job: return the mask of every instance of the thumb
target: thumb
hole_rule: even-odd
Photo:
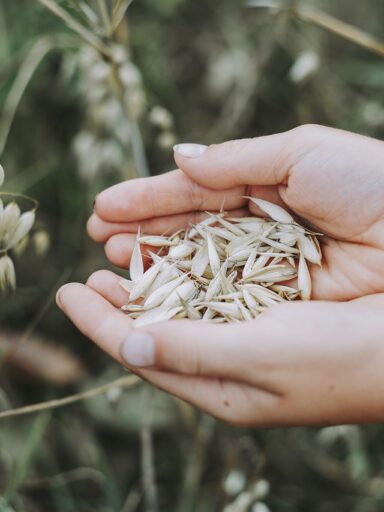
[[[259,330],[254,322],[246,322],[242,325],[221,325],[204,322],[181,320],[146,326],[145,331],[139,330],[132,330],[121,346],[120,355],[129,367],[150,368],[188,375],[200,376],[223,377],[238,380],[244,378],[244,372],[249,363],[250,343],[257,341]],[[266,338],[262,335],[263,344]]]
[[[146,326],[145,331],[139,330],[131,330],[121,346],[120,351],[121,358],[129,367],[157,369],[185,375],[213,377],[220,377],[236,380],[257,380],[261,383],[270,371],[274,355],[275,333],[268,328],[264,327],[264,323],[260,319],[239,324],[216,324],[205,322],[186,320],[167,322]]]
[[[287,132],[250,139],[242,139],[206,146],[199,144],[179,144],[174,147],[175,160],[180,169],[199,184],[215,189],[228,188],[239,185],[277,185],[285,181],[294,158],[294,153],[292,149],[292,144],[296,138],[295,129]]]

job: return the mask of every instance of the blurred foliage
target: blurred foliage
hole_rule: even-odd
[[[121,82],[129,94],[121,98],[105,76],[105,61],[72,33],[70,29],[35,0],[0,0],[0,140],[9,117],[9,100],[22,69],[30,72],[0,157],[7,172],[5,189],[35,197],[40,202],[37,227],[50,233],[50,248],[44,256],[30,248],[16,261],[19,287],[15,295],[0,297],[1,407],[5,409],[69,394],[118,377],[123,372],[74,329],[54,305],[54,292],[66,279],[84,281],[92,271],[108,266],[102,248],[88,241],[85,226],[95,194],[104,187],[149,169],[153,175],[173,168],[171,146],[176,141],[208,143],[287,130],[301,123],[319,123],[357,131],[378,138],[384,137],[384,61],[379,56],[315,26],[300,21],[285,11],[249,8],[238,1],[134,0],[111,42],[93,27],[103,42],[113,45],[126,66]],[[0,511],[53,512],[212,511],[294,512],[379,512],[384,510],[384,450],[381,444],[382,426],[310,429],[241,430],[228,427],[145,385],[126,391],[117,391],[47,413],[2,420],[0,431]],[[309,3],[382,39],[384,10],[383,1],[315,0]],[[40,337],[49,345],[49,358],[56,357],[79,369],[66,384],[29,362],[27,349],[14,358],[9,353],[9,338],[17,348],[28,343],[45,362]],[[63,0],[58,3],[79,19],[80,2]],[[248,506],[240,508],[238,496],[255,495]]]

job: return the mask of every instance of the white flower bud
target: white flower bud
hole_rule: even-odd
[[[119,72],[120,78],[123,84],[127,87],[136,87],[140,85],[142,81],[141,75],[139,70],[133,63],[129,62],[125,62],[121,67],[120,65]]]
[[[244,489],[246,483],[246,479],[244,473],[236,469],[229,472],[224,482],[223,487],[227,495],[232,496],[236,495]]]
[[[158,105],[153,107],[149,114],[148,118],[150,123],[164,130],[170,130],[173,126],[173,120],[172,116],[168,110],[161,106]]]
[[[253,490],[254,494],[256,495],[258,499],[262,499],[263,498],[269,493],[270,485],[268,481],[264,479],[259,479],[255,484]]]
[[[298,56],[291,68],[289,72],[289,77],[292,82],[298,83],[303,81],[316,72],[319,66],[320,62],[319,56],[315,52],[311,51],[305,51]]]
[[[14,232],[17,226],[20,216],[20,210],[17,204],[13,201],[7,205],[1,213],[0,224],[0,241],[2,238],[5,244],[9,238]]]
[[[44,256],[47,252],[49,250],[50,244],[50,237],[48,232],[44,230],[41,229],[34,233],[32,241],[33,241],[34,250],[38,256]]]
[[[13,262],[8,255],[4,255],[4,256],[0,258],[0,290],[15,289],[16,287],[16,278],[14,266]]]
[[[271,512],[269,507],[264,503],[263,502],[259,502],[255,504],[254,504],[252,508],[252,512]]]
[[[34,223],[35,219],[35,211],[29,211],[21,215],[17,226],[14,232],[10,238],[8,243],[8,247],[11,248],[19,243],[28,233],[32,227]]]

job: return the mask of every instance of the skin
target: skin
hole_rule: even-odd
[[[235,215],[245,214],[247,206],[254,214],[262,213],[241,196],[254,195],[282,205],[311,226],[327,235],[322,239],[323,267],[310,266],[313,283],[313,301],[282,304],[270,309],[255,321],[224,325],[184,320],[147,326],[141,330],[153,334],[155,341],[155,364],[148,368],[131,368],[135,373],[162,389],[233,425],[242,426],[269,426],[380,422],[384,420],[383,394],[384,390],[384,195],[384,143],[344,131],[309,125],[271,136],[233,141],[211,146],[200,157],[192,158],[175,155],[178,170],[155,177],[121,183],[99,194],[87,228],[92,239],[105,244],[106,253],[111,262],[122,267],[128,266],[138,224],[143,232],[157,234],[172,231],[202,219],[206,210],[219,210],[222,204]],[[126,302],[126,296],[118,284],[118,277],[111,272],[99,271],[91,276],[86,285],[75,283],[66,285],[58,292],[58,304],[80,330],[121,364],[120,346],[132,329],[131,321],[117,308]]]

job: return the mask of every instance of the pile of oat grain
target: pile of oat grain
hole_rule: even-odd
[[[306,261],[319,265],[321,261],[321,250],[315,233],[299,225],[289,213],[279,206],[257,198],[247,198],[260,208],[268,217],[264,218],[255,216],[233,218],[224,213],[211,214],[203,221],[170,236],[142,236],[138,233],[130,267],[130,280],[122,279],[120,284],[129,294],[129,302],[121,308],[135,321],[135,327],[175,318],[201,319],[216,322],[230,322],[254,319],[267,308],[275,304],[296,299],[309,300],[311,293],[311,279]],[[159,248],[159,253],[148,252],[153,262],[145,273],[140,244]]]

